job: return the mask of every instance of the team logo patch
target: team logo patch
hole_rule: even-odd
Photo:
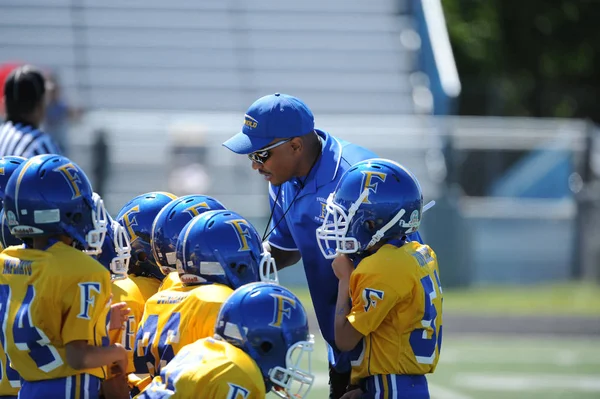
[[[236,219],[225,222],[233,227],[235,232],[236,232],[240,247],[237,251],[246,251],[250,250],[249,243],[251,239],[251,234],[248,222],[244,219]]]
[[[72,200],[81,196],[81,190],[83,183],[80,175],[82,172],[72,163],[68,163],[53,170],[55,172],[59,172],[66,180],[68,182],[72,192]]]
[[[369,189],[369,195],[371,191],[375,193],[377,192],[379,182],[385,182],[387,175],[386,173],[373,171],[362,171],[363,176],[362,183],[362,187],[359,195],[367,189]],[[368,193],[362,203],[370,204]]]
[[[245,117],[244,121],[244,125],[248,127],[253,129],[257,127],[258,123],[255,119],[250,116],[246,114]]]
[[[378,301],[383,300],[384,296],[384,291],[374,289],[370,288],[365,288],[362,295],[364,304],[364,311],[367,312],[372,308],[376,308]]]

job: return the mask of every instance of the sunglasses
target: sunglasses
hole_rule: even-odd
[[[269,146],[252,153],[248,154],[248,158],[252,161],[260,164],[264,164],[268,160],[271,155],[270,150],[280,146],[292,140],[294,138],[289,138],[284,140],[277,142]]]

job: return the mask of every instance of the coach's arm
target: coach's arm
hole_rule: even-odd
[[[263,245],[264,250],[271,253],[271,255],[275,260],[278,271],[286,267],[291,266],[299,262],[301,258],[300,252],[296,250],[290,251],[282,250],[270,245],[268,242],[264,242]]]

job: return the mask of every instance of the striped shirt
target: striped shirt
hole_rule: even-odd
[[[52,138],[48,134],[36,129],[31,126],[18,123],[14,125],[9,120],[0,126],[0,157],[5,156],[21,156],[27,158],[42,154],[63,154],[59,147]]]

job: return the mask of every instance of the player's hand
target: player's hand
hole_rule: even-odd
[[[116,330],[124,328],[124,323],[127,319],[128,315],[132,310],[126,306],[128,305],[124,302],[120,302],[111,305],[111,312],[110,319],[109,330]]]
[[[332,266],[334,273],[339,280],[349,280],[350,276],[354,269],[354,265],[352,261],[349,257],[344,254],[339,254],[333,259]]]
[[[363,393],[361,389],[359,388],[350,391],[344,394],[340,399],[360,399]]]
[[[115,375],[126,375],[127,368],[128,362],[128,358],[126,349],[119,343],[116,343],[112,345],[118,349],[119,356],[118,360],[114,362],[111,366],[111,373]]]

